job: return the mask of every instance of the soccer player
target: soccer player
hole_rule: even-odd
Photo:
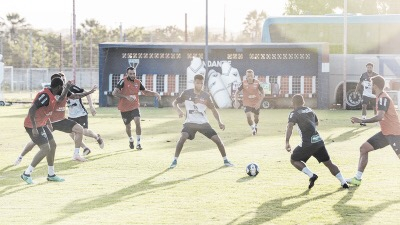
[[[252,134],[255,135],[257,132],[257,125],[259,121],[260,106],[265,96],[264,90],[261,86],[259,81],[254,78],[254,71],[249,68],[246,72],[246,78],[239,87],[235,94],[235,107],[238,108],[239,106],[238,97],[241,90],[243,93],[243,101],[244,111],[246,115],[248,123],[251,129]],[[252,118],[252,117],[254,117],[254,122]]]
[[[97,142],[102,150],[104,147],[104,142],[100,135],[88,129],[88,113],[82,102],[81,98],[77,99],[68,99],[67,103],[68,109],[69,114],[68,119],[75,121],[83,127],[83,135],[89,137],[96,139]],[[87,95],[86,97],[88,101],[89,107],[92,115],[95,116],[97,112],[93,105],[92,98],[91,100],[91,95]],[[79,93],[85,93],[84,89],[81,88],[73,84],[70,89],[71,92],[76,94]],[[85,156],[91,153],[91,151],[82,140],[81,147],[84,149],[83,154]],[[71,139],[75,139],[75,133],[70,133]]]
[[[356,87],[356,91],[360,91],[362,86],[363,87],[362,96],[362,118],[365,119],[367,114],[367,109],[368,105],[372,105],[374,110],[374,114],[376,114],[375,99],[376,98],[374,94],[373,94],[371,78],[379,74],[373,72],[373,64],[370,62],[366,64],[367,72],[363,73],[360,78],[360,80]],[[364,123],[360,123],[361,126],[366,126],[366,124]]]
[[[75,148],[74,153],[72,159],[77,161],[84,162],[87,160],[79,155],[79,150],[82,143],[82,137],[84,130],[82,126],[76,122],[65,118],[65,110],[67,99],[67,97],[71,99],[77,99],[89,95],[94,92],[97,88],[95,85],[92,90],[88,92],[80,93],[73,93],[68,90],[67,91],[66,97],[61,100],[56,102],[55,108],[49,119],[51,123],[48,125],[51,131],[58,130],[67,133],[75,133],[75,138],[74,140],[75,144]],[[13,165],[18,165],[22,160],[22,159],[27,153],[33,149],[36,143],[32,141],[27,143],[22,152]],[[51,76],[51,80],[58,78],[62,79],[65,83],[65,75],[62,73],[58,73]],[[73,87],[72,83],[68,88]],[[102,142],[101,138],[99,137],[101,141]]]
[[[346,179],[349,183],[357,186],[361,184],[362,176],[368,162],[368,153],[374,150],[380,149],[390,145],[395,152],[395,153],[400,159],[400,152],[399,148],[400,144],[400,124],[397,112],[394,106],[394,102],[390,97],[384,90],[385,85],[385,81],[383,77],[378,75],[371,78],[372,82],[372,87],[375,92],[376,96],[376,103],[377,113],[374,117],[368,118],[362,118],[352,117],[351,120],[352,123],[370,123],[379,122],[381,131],[377,133],[371,137],[365,142],[360,146],[360,154],[358,166],[358,170],[354,178]]]
[[[134,149],[134,140],[132,136],[131,129],[131,121],[134,120],[136,127],[137,146],[136,147],[137,150],[142,150],[141,142],[141,134],[140,113],[139,106],[140,108],[139,96],[139,92],[145,95],[153,96],[157,97],[158,101],[161,101],[161,96],[156,92],[148,90],[144,87],[139,79],[136,79],[136,68],[128,67],[126,70],[126,76],[119,81],[117,85],[114,89],[112,95],[119,98],[118,108],[121,112],[121,116],[126,127],[126,133],[129,138],[129,145],[130,149]]]
[[[177,99],[173,101],[173,106],[177,111],[180,119],[184,114],[178,104],[184,103],[186,110],[186,119],[183,125],[183,128],[181,132],[181,136],[176,146],[175,156],[170,168],[175,168],[177,165],[177,161],[184,144],[187,139],[192,140],[194,139],[197,132],[201,133],[214,142],[217,146],[223,158],[225,166],[234,166],[227,158],[226,155],[225,146],[216,132],[210,125],[206,116],[206,110],[207,108],[211,109],[213,115],[218,122],[220,129],[224,130],[225,126],[222,122],[213,102],[210,95],[206,92],[202,90],[204,85],[204,77],[200,74],[194,75],[194,89],[188,89],[182,92],[182,93]]]
[[[48,169],[48,175],[47,180],[50,181],[61,182],[65,180],[60,177],[56,176],[54,168],[54,162],[56,147],[55,141],[50,130],[46,125],[56,106],[56,103],[62,101],[66,98],[66,95],[71,84],[69,81],[63,90],[63,80],[59,78],[54,78],[51,82],[50,88],[45,88],[37,94],[24,121],[24,126],[32,141],[39,146],[40,150],[34,157],[31,163],[21,176],[22,179],[28,184],[34,184],[31,175],[35,168],[45,156],[47,157]],[[60,94],[62,92],[60,96],[56,99],[56,95]]]
[[[311,189],[318,178],[318,176],[311,171],[307,166],[306,163],[311,156],[315,157],[321,164],[321,161],[340,182],[343,188],[348,188],[349,186],[336,165],[331,161],[323,140],[320,136],[316,128],[318,124],[318,118],[311,108],[303,106],[305,103],[302,95],[297,94],[292,97],[292,102],[294,110],[289,114],[288,122],[286,132],[286,144],[285,148],[288,152],[292,152],[291,146],[289,142],[292,134],[293,128],[297,123],[300,134],[302,140],[300,144],[294,149],[291,155],[291,163],[295,168],[309,176],[309,184],[308,188]]]

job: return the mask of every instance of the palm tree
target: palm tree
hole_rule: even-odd
[[[20,32],[24,32],[31,27],[30,26],[30,25],[26,23],[26,22],[25,18],[21,18],[19,14],[17,13],[10,13],[6,15],[6,20],[0,21],[0,27],[2,31],[3,29],[3,35],[9,39],[10,40],[14,41],[17,37]]]
[[[243,32],[246,36],[250,37],[252,41],[257,40],[261,40],[260,34],[261,34],[260,30],[261,30],[262,23],[266,18],[267,16],[265,12],[263,11],[262,10],[259,14],[256,10],[252,11],[247,15],[247,16],[244,23],[243,23],[245,26],[245,28]]]

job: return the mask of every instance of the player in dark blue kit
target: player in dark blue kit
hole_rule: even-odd
[[[344,189],[349,187],[345,179],[342,175],[337,166],[333,164],[327,151],[325,145],[316,128],[318,124],[318,118],[311,108],[304,106],[304,100],[302,95],[293,95],[292,102],[294,110],[289,115],[286,133],[286,144],[285,149],[289,152],[291,152],[290,138],[292,134],[293,127],[297,124],[302,141],[293,151],[291,157],[291,164],[300,171],[301,171],[310,177],[309,181],[310,181],[308,188],[311,189],[318,178],[318,176],[311,171],[305,164],[311,156],[315,157],[318,161],[323,163],[337,179],[341,182],[341,185]]]

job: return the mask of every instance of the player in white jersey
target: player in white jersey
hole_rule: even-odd
[[[81,99],[68,99],[67,103],[69,114],[68,119],[75,121],[81,125],[84,129],[83,135],[85,136],[95,138],[102,150],[104,147],[104,142],[100,135],[88,129],[88,113],[86,109],[83,104]],[[86,95],[88,101],[90,110],[92,115],[95,116],[97,112],[96,111],[93,105],[92,99],[91,99],[90,95]],[[83,93],[84,91],[85,90],[75,85],[74,85],[70,87],[70,92],[75,93]],[[87,155],[91,153],[91,151],[82,140],[81,148],[82,146],[83,150],[84,148],[83,155]],[[71,138],[74,139],[74,133],[70,133]]]
[[[372,83],[371,78],[379,74],[373,72],[373,64],[370,62],[366,64],[367,72],[366,72],[361,75],[359,83],[357,85],[356,90],[359,91],[361,90],[361,87],[363,87],[362,96],[362,119],[366,119],[367,109],[368,105],[372,106],[374,110],[374,114],[376,115],[375,99],[376,97],[373,93]],[[361,126],[366,126],[366,124],[364,123],[360,123]]]
[[[220,129],[224,130],[225,126],[222,122],[213,102],[210,95],[206,92],[202,90],[204,85],[204,77],[200,74],[194,75],[194,88],[183,91],[181,95],[173,102],[173,106],[177,111],[180,118],[183,117],[184,113],[178,104],[184,103],[186,110],[186,119],[183,125],[183,128],[181,132],[181,136],[176,146],[175,156],[170,168],[176,167],[178,158],[185,142],[188,139],[193,140],[198,131],[214,142],[217,146],[223,158],[225,166],[233,166],[233,164],[227,159],[224,145],[217,133],[210,125],[206,116],[206,109],[208,108],[212,111],[213,115],[218,122]]]

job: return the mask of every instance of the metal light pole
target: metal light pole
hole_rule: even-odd
[[[208,75],[208,0],[206,0],[206,17],[205,34],[205,66],[206,71],[205,74],[205,84],[209,83],[208,82],[207,73]],[[208,87],[206,84],[206,88],[208,91]]]
[[[32,56],[33,58],[32,54],[33,50],[32,52],[33,47],[32,40],[32,31],[30,31],[30,38],[29,40],[30,46],[29,50],[30,56],[29,73],[30,77],[30,98],[33,99],[32,97],[34,96],[32,96],[33,86],[32,88],[33,84],[32,69]]]
[[[344,8],[343,13],[344,17],[344,21],[343,40],[343,109],[346,109],[347,95],[346,91],[347,87],[346,88],[347,74],[347,0],[344,0]]]
[[[73,41],[72,57],[73,63],[72,61],[73,69],[73,82],[75,85],[76,81],[76,22],[75,5],[75,0],[73,0],[73,39],[72,37]]]

